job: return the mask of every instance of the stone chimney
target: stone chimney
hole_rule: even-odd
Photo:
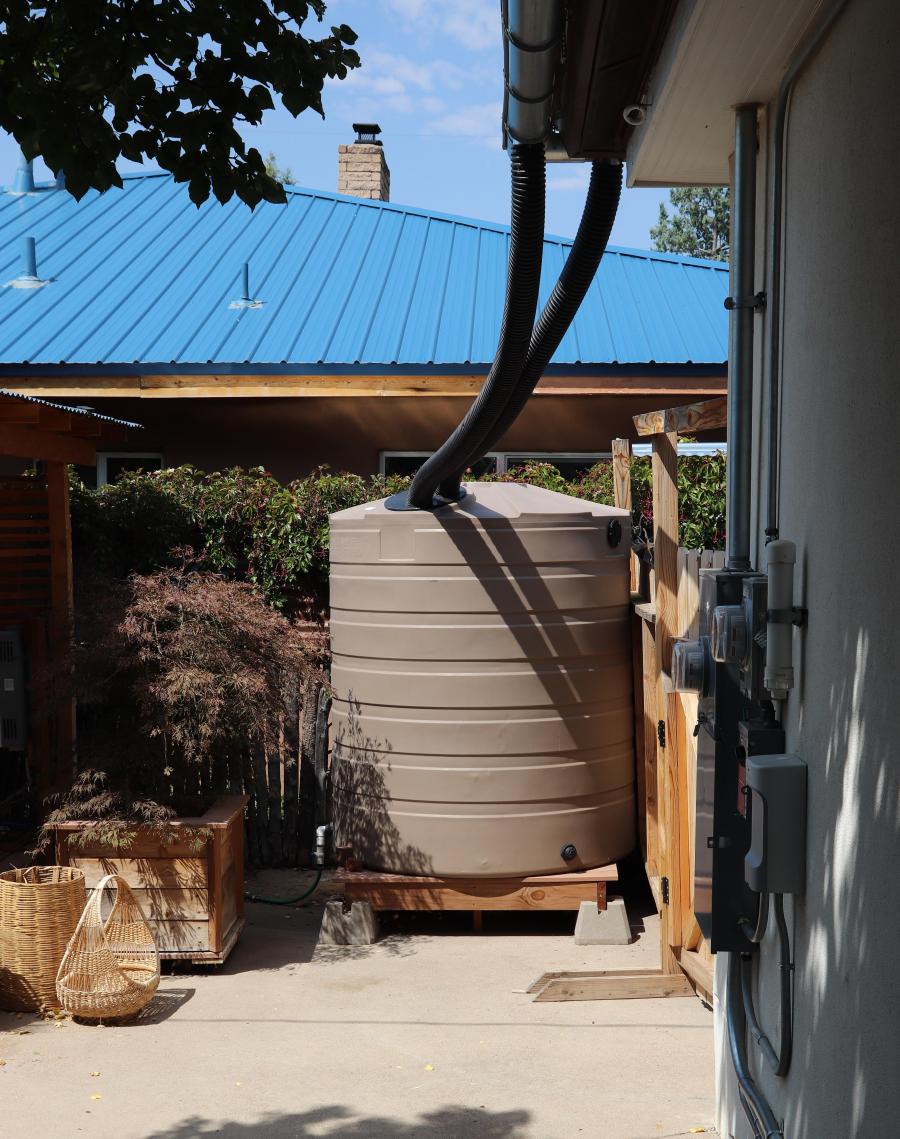
[[[340,144],[338,150],[338,192],[360,198],[390,201],[390,173],[384,154],[382,144],[377,137],[381,132],[379,124],[354,123],[353,128],[357,133],[357,139],[351,144]]]

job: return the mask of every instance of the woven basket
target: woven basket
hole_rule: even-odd
[[[109,874],[101,880],[86,905],[60,965],[56,981],[56,990],[60,1005],[72,1015],[93,1019],[118,1018],[135,1015],[152,999],[160,981],[160,961],[152,933],[132,892],[121,875]],[[115,901],[106,920],[102,915],[102,904],[105,890],[115,887]]]
[[[75,929],[85,904],[86,896],[84,875],[80,869],[56,866],[36,866],[0,872],[0,1008],[17,1011],[47,1011],[59,1008],[56,990],[56,976],[67,945]]]

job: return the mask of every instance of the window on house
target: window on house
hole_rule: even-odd
[[[380,455],[380,472],[385,475],[413,476],[425,461],[433,453],[428,451],[416,452],[382,451]],[[499,456],[492,453],[479,461],[476,470],[477,475],[494,472],[499,469],[498,462]]]
[[[141,470],[146,471],[157,471],[163,468],[163,454],[156,452],[97,452],[96,483],[98,487],[110,483],[115,483],[122,473]]]
[[[504,455],[505,462],[504,471],[524,466],[528,463],[548,463],[555,467],[566,480],[573,480],[583,475],[599,461],[612,458],[610,453],[567,453],[509,452]]]
[[[488,471],[504,474],[508,471],[531,462],[552,463],[566,479],[575,479],[601,460],[610,458],[610,453],[553,453],[531,452],[494,452],[486,456],[477,472],[479,475]],[[384,451],[380,457],[380,468],[382,474],[413,475],[431,452],[400,452]]]

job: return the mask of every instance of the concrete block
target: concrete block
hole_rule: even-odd
[[[326,903],[324,910],[318,944],[328,946],[357,945],[369,945],[374,943],[378,936],[378,917],[368,902],[353,902],[348,912],[344,912],[344,903],[340,900],[333,900]]]
[[[620,898],[613,898],[608,900],[606,911],[599,911],[595,902],[585,901],[580,904],[574,936],[575,945],[626,945],[633,940],[624,900]]]

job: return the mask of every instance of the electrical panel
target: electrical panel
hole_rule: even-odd
[[[24,654],[21,633],[17,630],[0,630],[0,748],[12,751],[24,751],[26,746],[26,707]]]
[[[750,801],[751,835],[750,848],[745,858],[746,882],[756,893],[801,894],[805,891],[807,767],[798,756],[781,754],[763,754],[746,758],[746,784]]]
[[[705,569],[700,575],[699,641],[676,643],[673,653],[673,681],[677,689],[698,691],[696,823],[694,902],[698,922],[713,951],[751,951],[755,948],[746,935],[746,924],[758,910],[758,900],[746,881],[745,860],[752,843],[752,806],[747,784],[747,757],[784,751],[784,737],[767,702],[762,685],[765,661],[766,579],[764,575]]]

